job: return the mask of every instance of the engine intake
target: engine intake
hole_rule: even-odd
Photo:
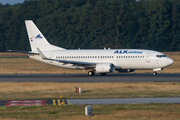
[[[111,63],[100,63],[102,64],[97,64],[95,68],[97,74],[98,73],[107,73],[115,71],[114,70],[114,65]]]

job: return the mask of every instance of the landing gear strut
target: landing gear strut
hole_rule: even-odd
[[[157,72],[153,72],[153,75],[156,76],[157,74]]]
[[[90,76],[94,76],[95,72],[93,71],[89,71],[88,74]]]

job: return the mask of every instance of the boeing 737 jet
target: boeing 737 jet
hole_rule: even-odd
[[[165,56],[163,53],[151,50],[131,49],[96,49],[78,50],[80,49],[74,50],[68,50],[64,48],[58,47],[50,44],[36,26],[31,20],[26,20],[25,22],[28,35],[31,48],[31,51],[14,51],[17,52],[28,53],[29,57],[35,60],[48,64],[64,68],[83,70],[89,70],[88,75],[91,76],[95,75],[95,73],[99,73],[101,75],[105,75],[114,71],[123,72],[133,72],[136,70],[153,70],[153,75],[157,75],[157,71],[161,71],[164,68],[170,65],[174,62],[173,60]],[[15,50],[10,50],[13,51]]]

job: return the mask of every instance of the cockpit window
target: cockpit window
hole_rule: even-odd
[[[155,56],[161,58],[162,57],[166,57],[166,55],[157,55]]]

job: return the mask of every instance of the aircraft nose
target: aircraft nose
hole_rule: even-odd
[[[166,60],[166,64],[169,65],[173,64],[174,62],[171,58],[167,58]]]

